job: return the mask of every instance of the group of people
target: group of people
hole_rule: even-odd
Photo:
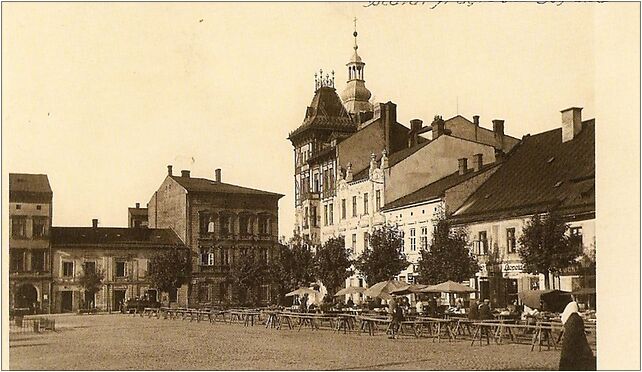
[[[485,320],[494,318],[492,312],[490,305],[490,299],[484,299],[482,303],[478,304],[477,300],[474,299],[470,301],[470,305],[468,315],[468,319],[473,320]]]

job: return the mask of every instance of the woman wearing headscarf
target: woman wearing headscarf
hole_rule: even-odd
[[[576,302],[572,300],[565,308],[561,318],[564,329],[559,370],[596,370],[596,359],[588,343],[584,328],[584,323],[578,312],[579,308]]]

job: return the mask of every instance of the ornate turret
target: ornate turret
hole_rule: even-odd
[[[355,27],[355,31],[353,32],[354,40],[354,52],[350,60],[347,64],[348,70],[348,79],[347,84],[341,95],[343,103],[349,113],[354,114],[358,112],[368,112],[373,111],[373,106],[369,101],[372,93],[365,87],[364,72],[365,65],[358,53],[356,22],[356,18],[354,19]]]

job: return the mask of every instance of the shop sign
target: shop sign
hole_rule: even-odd
[[[502,270],[504,273],[508,273],[512,272],[513,273],[518,272],[522,272],[523,270],[523,264],[518,262],[519,263],[504,263]]]

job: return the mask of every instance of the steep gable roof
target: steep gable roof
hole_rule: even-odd
[[[321,87],[316,91],[311,103],[306,111],[306,115],[302,124],[296,129],[290,133],[288,139],[292,140],[298,135],[311,128],[336,130],[348,132],[353,132],[357,129],[351,118],[333,87]]]
[[[26,192],[43,193],[52,193],[52,192],[47,175],[43,174],[31,174],[13,173],[9,173],[9,190],[12,191]]]
[[[502,166],[483,184],[468,199],[453,215],[453,219],[458,221],[481,220],[485,218],[493,218],[541,213],[552,207],[566,213],[589,213],[595,211],[595,123],[593,119],[582,123],[582,129],[574,139],[565,143],[561,142],[561,128],[526,137],[513,150]]]
[[[10,202],[43,202],[41,203],[51,202],[53,193],[52,192],[47,175],[43,174],[35,174],[9,173],[9,198]]]

